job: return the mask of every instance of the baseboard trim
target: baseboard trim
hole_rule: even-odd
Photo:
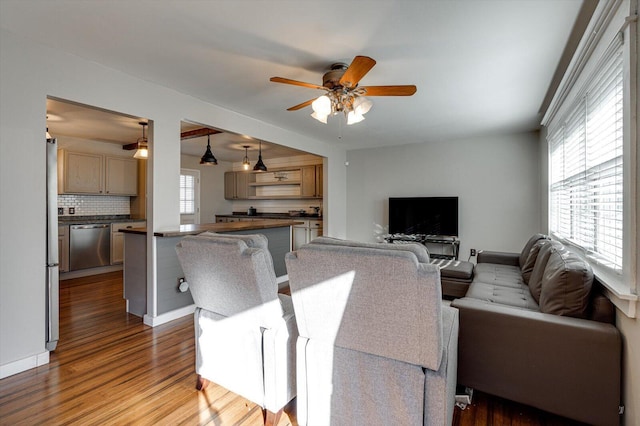
[[[153,317],[146,314],[144,315],[143,320],[144,324],[153,327],[155,327],[169,322],[183,317],[189,315],[193,314],[196,308],[195,304],[193,304],[188,306],[175,310]]]
[[[49,363],[49,352],[45,350],[45,352],[38,354],[16,361],[4,365],[0,365],[0,379],[1,379],[20,373],[24,371],[44,365]]]

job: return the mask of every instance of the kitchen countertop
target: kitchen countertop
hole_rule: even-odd
[[[255,230],[291,226],[303,223],[302,222],[290,219],[284,220],[258,220],[242,222],[197,224],[181,225],[178,229],[154,232],[154,236],[163,237],[169,237],[193,235],[208,231],[211,232],[229,232],[247,230]],[[126,233],[147,235],[147,228],[132,228],[130,229],[122,229],[121,232]]]
[[[316,214],[306,213],[302,215],[298,216],[292,216],[288,213],[256,213],[256,215],[249,215],[245,212],[234,212],[230,214],[216,214],[216,217],[228,217],[241,218],[264,219],[290,219],[305,218],[309,219],[322,220],[322,216]]]
[[[113,223],[136,222],[146,221],[146,219],[139,219],[132,218],[128,215],[96,215],[94,216],[58,216],[58,224],[63,226],[68,225],[100,224]]]

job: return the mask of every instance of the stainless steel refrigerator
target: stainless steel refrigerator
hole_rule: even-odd
[[[59,268],[58,235],[57,184],[57,143],[55,138],[47,138],[46,141],[47,152],[46,171],[47,177],[46,206],[47,204],[46,248],[46,349],[50,351],[55,350],[59,339]]]

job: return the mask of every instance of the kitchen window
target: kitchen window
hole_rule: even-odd
[[[200,172],[197,170],[185,169],[181,169],[180,178],[180,206],[181,224],[190,224],[199,223],[199,190]]]

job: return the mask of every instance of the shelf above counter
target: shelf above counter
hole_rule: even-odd
[[[264,182],[252,182],[248,183],[248,186],[252,187],[263,186],[270,186],[291,185],[298,186],[301,184],[301,180],[291,180],[293,181],[286,180],[286,181]]]
[[[323,168],[321,164],[296,167],[280,168],[266,172],[234,171],[225,173],[225,200],[268,200],[319,199],[323,198]]]

